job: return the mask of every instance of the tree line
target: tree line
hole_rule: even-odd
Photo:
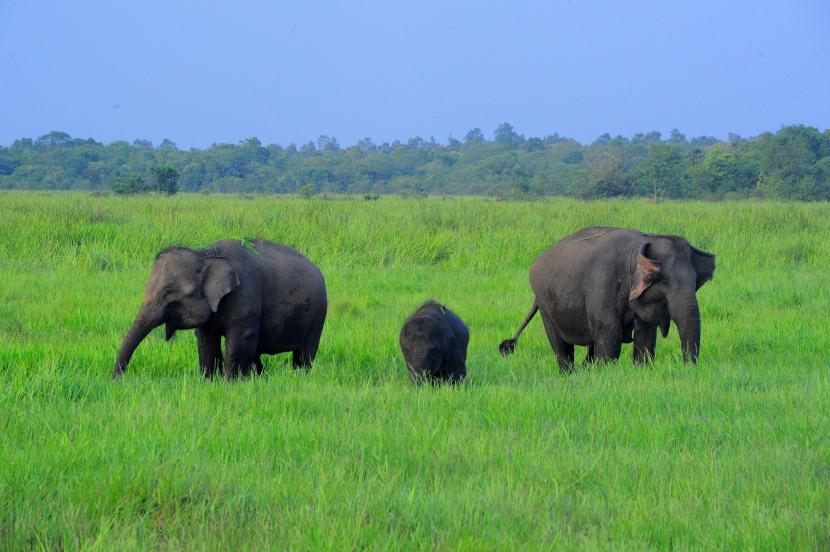
[[[148,140],[118,141],[107,144],[54,131],[35,139],[17,139],[10,147],[0,147],[0,189],[66,189],[111,190],[119,193],[164,192],[223,192],[369,194],[467,194],[522,198],[549,195],[563,195],[584,198],[631,197],[722,199],[754,197],[811,201],[830,199],[830,131],[797,124],[751,138],[730,135],[725,141],[706,136],[689,139],[676,129],[667,138],[655,131],[627,137],[604,134],[588,145],[556,134],[540,138],[521,135],[509,123],[502,123],[488,140],[480,129],[472,129],[461,140],[450,137],[446,144],[420,138],[377,144],[368,137],[343,148],[334,137],[325,136],[301,146],[264,145],[255,137],[233,144],[215,144],[205,149],[181,149],[168,139],[156,146]]]

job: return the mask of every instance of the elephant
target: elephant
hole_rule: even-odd
[[[166,339],[171,339],[177,330],[195,329],[200,367],[204,376],[209,379],[221,368],[227,379],[250,375],[253,365],[260,374],[263,369],[260,355],[292,352],[293,368],[310,368],[316,356],[327,311],[327,293],[323,275],[311,261],[294,249],[262,239],[219,241],[204,249],[173,247],[162,250],[156,257],[145,291],[143,303],[118,352],[112,375],[115,379],[123,374],[136,348],[152,329],[164,324]],[[225,339],[224,360],[220,342],[223,335]]]
[[[448,382],[452,384],[459,384],[466,376],[466,360],[469,341],[469,330],[462,320],[451,310],[430,299],[417,309],[404,323],[399,336],[401,350],[413,381],[417,384],[427,381],[434,383]]]
[[[548,339],[562,372],[573,370],[575,345],[588,346],[587,361],[610,361],[619,359],[622,343],[634,343],[633,356],[635,364],[653,359],[657,328],[666,338],[671,320],[677,325],[684,362],[696,362],[699,354],[701,327],[697,290],[714,276],[715,256],[692,246],[683,237],[646,234],[632,229],[605,227],[591,227],[572,234],[553,245],[537,258],[530,271],[530,282],[535,298],[531,310],[513,338],[502,342],[498,349],[505,356],[514,351],[520,335],[536,313],[540,312]]]

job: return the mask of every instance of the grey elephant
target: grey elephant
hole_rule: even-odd
[[[447,382],[454,384],[460,383],[466,376],[466,360],[469,341],[469,330],[462,320],[452,311],[445,306],[431,300],[424,303],[405,321],[400,333],[399,339],[401,350],[413,381],[419,383],[426,381],[433,383]]]
[[[167,341],[179,330],[195,328],[200,366],[205,377],[212,377],[221,367],[227,379],[249,375],[254,367],[262,373],[261,355],[292,352],[293,367],[310,368],[316,355],[327,311],[327,296],[325,282],[321,271],[305,257],[294,249],[264,240],[219,241],[204,249],[174,247],[163,250],[157,256],[146,286],[143,303],[118,352],[112,375],[114,379],[123,374],[135,349],[153,328],[165,324]],[[225,337],[225,355],[223,359],[220,340]]]
[[[654,357],[657,328],[667,337],[670,321],[674,321],[679,331],[684,361],[696,362],[700,348],[701,323],[696,291],[714,276],[716,256],[691,246],[683,237],[646,234],[632,229],[594,227],[584,229],[556,243],[538,257],[530,270],[530,281],[535,297],[531,310],[514,337],[501,343],[499,349],[504,356],[513,352],[520,334],[539,310],[547,335],[562,371],[571,370],[574,362],[574,345],[588,346],[587,360],[618,360],[623,343],[634,343],[634,361],[639,363]]]

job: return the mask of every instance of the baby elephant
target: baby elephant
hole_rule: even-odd
[[[466,377],[466,359],[469,340],[469,330],[461,319],[448,308],[434,301],[430,300],[417,309],[405,322],[400,332],[400,345],[407,366],[414,381],[418,384],[428,379],[431,383],[446,382],[457,384]]]

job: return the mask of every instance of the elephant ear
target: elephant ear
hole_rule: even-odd
[[[225,257],[211,257],[206,259],[203,271],[203,280],[202,282],[203,292],[209,303],[211,309],[214,313],[217,312],[220,300],[235,289],[240,285],[239,277]]]
[[[714,254],[690,246],[691,250],[691,261],[697,274],[696,285],[696,290],[700,288],[703,284],[712,279],[715,271],[716,259]]]
[[[632,277],[632,285],[629,296],[629,301],[633,301],[639,298],[645,291],[659,276],[661,263],[647,257],[647,253],[649,245],[649,242],[644,242],[640,247],[635,261],[635,265]]]

